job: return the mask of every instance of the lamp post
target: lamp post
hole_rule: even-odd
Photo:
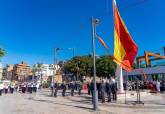
[[[80,62],[78,59],[77,64],[77,77],[76,81],[80,80],[80,71],[79,73],[80,70],[80,66],[79,68]]]
[[[40,79],[41,84],[41,88],[42,88],[43,82],[43,71],[44,70],[40,69],[40,77],[41,81]]]
[[[93,98],[93,108],[94,110],[98,110],[98,93],[96,85],[96,69],[95,58],[96,60],[95,55],[95,43],[96,29],[96,24],[97,26],[100,22],[100,20],[98,19],[94,19],[93,16],[91,20],[92,28],[92,43],[93,57],[93,75],[94,75],[93,79],[94,83],[93,81],[94,85]]]
[[[73,58],[75,55],[75,48],[67,48],[72,51],[73,51]]]
[[[54,85],[55,81],[54,79],[57,69],[56,70],[57,60],[57,52],[61,49],[59,48],[54,48],[54,73],[52,77],[52,87],[53,85],[52,91],[52,95],[51,93],[52,97],[54,97],[55,89]],[[58,67],[58,66],[57,65],[57,67]]]

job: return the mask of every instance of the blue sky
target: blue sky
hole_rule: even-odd
[[[2,47],[7,51],[7,55],[1,59],[3,65],[8,63],[13,64],[21,62],[23,60],[27,62],[31,65],[37,62],[49,63],[53,63],[53,47],[59,47],[64,49],[59,52],[58,57],[60,60],[64,59],[68,59],[72,56],[72,52],[66,48],[75,48],[76,50],[75,55],[86,55],[92,52],[91,47],[91,16],[98,17],[101,21],[100,25],[97,28],[97,34],[101,36],[106,42],[110,49],[110,53],[113,54],[113,17],[112,4],[111,0],[0,0],[0,47]],[[147,0],[143,3],[141,3],[142,0],[116,0],[122,17],[130,33],[137,44],[139,48],[138,55],[142,55],[145,50],[151,51],[155,50],[160,49],[165,45],[165,6],[164,8],[165,0]],[[102,55],[107,53],[97,40],[96,42],[96,50],[97,54]],[[131,5],[136,4],[138,5]]]

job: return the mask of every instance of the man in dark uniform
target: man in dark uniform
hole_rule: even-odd
[[[88,95],[90,95],[90,82],[87,83]]]
[[[82,85],[82,83],[80,82],[77,83],[78,94],[81,95]]]
[[[91,81],[90,86],[90,92],[92,96],[92,104],[93,102],[94,94],[93,96],[94,88],[94,83],[95,82]]]
[[[64,98],[66,91],[66,85],[64,81],[61,86],[62,91],[62,95]]]
[[[111,102],[111,91],[112,93],[111,89],[111,85],[109,81],[110,80],[107,80],[106,85],[106,91],[108,99],[108,102]]]
[[[96,82],[96,86],[98,91],[98,99],[102,99],[101,90],[101,79],[99,83],[99,81]]]
[[[100,87],[101,93],[102,103],[106,102],[105,101],[105,89],[106,91],[105,81],[103,80],[102,79]]]
[[[75,96],[74,95],[75,83],[73,82],[70,83],[71,92],[71,96]]]
[[[112,84],[112,91],[113,97],[113,101],[117,101],[117,83],[115,82],[113,83]]]
[[[57,92],[58,94],[59,85],[57,81],[54,86],[55,86],[54,98],[55,97],[57,97]]]
[[[26,91],[26,84],[24,82],[22,85],[22,93],[25,93]]]

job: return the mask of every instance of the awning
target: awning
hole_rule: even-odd
[[[139,75],[148,74],[146,75],[153,74],[165,74],[165,66],[156,66],[158,67],[145,68],[135,69],[130,72],[127,72],[127,75]],[[126,72],[127,71],[123,70],[123,75],[126,76]]]

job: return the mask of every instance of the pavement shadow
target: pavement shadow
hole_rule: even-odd
[[[79,101],[81,100],[77,100],[66,98],[69,100],[73,102],[82,103],[87,104],[91,103],[91,100],[83,100]]]
[[[31,100],[41,102],[55,104],[65,106],[75,107],[78,108],[85,109],[89,111],[92,111],[94,109],[92,108],[81,106],[69,105],[70,104],[59,103],[47,100],[39,100],[32,98],[28,99]]]

